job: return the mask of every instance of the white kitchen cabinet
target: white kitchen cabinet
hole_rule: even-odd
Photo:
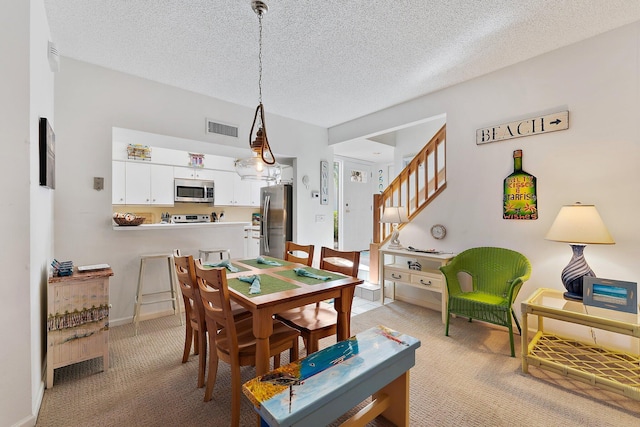
[[[281,175],[281,183],[286,184],[286,183],[290,184],[294,184],[293,168],[292,166],[284,165],[282,166]]]
[[[267,185],[265,184],[267,183],[260,181],[254,181],[252,182],[251,183],[251,195],[250,206],[255,207],[260,207],[261,202],[260,197],[261,188]]]
[[[126,204],[131,205],[137,205],[150,204],[151,183],[150,180],[150,164],[127,162],[126,165]]]
[[[112,204],[117,205],[121,205],[125,204],[126,200],[126,170],[125,165],[127,164],[123,161],[112,161]]]
[[[260,188],[265,184],[258,181],[243,181],[236,172],[222,171],[211,171],[215,173],[213,178],[215,185],[215,205],[224,206],[246,206],[259,207],[260,203]]]
[[[174,188],[173,167],[162,165],[151,165],[150,177],[151,187],[151,204],[158,205],[174,205]]]
[[[260,241],[260,233],[259,229],[245,228],[245,258],[250,259],[257,258],[260,254],[260,247],[259,249]]]
[[[234,206],[250,206],[251,204],[252,181],[242,180],[240,176],[236,173],[234,173],[233,181],[234,195]]]
[[[234,172],[220,171],[213,171],[214,189],[215,200],[214,204],[217,206],[234,206],[234,200],[233,175],[238,175]]]
[[[190,179],[213,180],[215,175],[213,170],[207,169],[203,169],[188,167],[173,167],[173,174],[175,178]]]
[[[126,162],[126,195],[125,199],[127,205],[174,205],[173,167],[164,165],[159,165],[131,162]]]

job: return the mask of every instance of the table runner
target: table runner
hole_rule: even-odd
[[[321,270],[309,267],[304,267],[305,270],[318,275],[323,276],[327,276],[331,278],[327,281],[303,276],[299,276],[292,270],[286,270],[278,272],[272,273],[274,274],[288,278],[309,285],[313,285],[330,282],[334,280],[340,279],[344,279],[345,276],[329,272],[330,271]]]
[[[230,263],[232,266],[238,269],[238,272],[242,272],[249,271],[249,269],[240,265],[238,265],[235,261]],[[208,262],[201,264],[206,268],[221,268],[219,267],[214,267],[213,265],[218,263],[214,262]],[[232,274],[230,270],[225,268],[227,275]]]
[[[264,264],[259,264],[255,258],[253,259],[249,259],[241,260],[237,261],[255,268],[262,269],[267,269],[277,267],[272,265]],[[281,259],[270,257],[263,256],[264,259],[272,261],[276,261],[284,266],[288,266],[293,264],[293,263],[285,261]]]
[[[261,292],[257,294],[249,294],[250,283],[244,282],[237,279],[228,279],[228,286],[233,289],[249,298],[298,288],[299,286],[266,274],[259,275],[261,284]]]

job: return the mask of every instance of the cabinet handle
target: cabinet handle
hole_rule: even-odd
[[[432,283],[430,279],[426,284],[423,279],[420,279],[419,282],[424,285],[431,285]]]
[[[401,279],[402,277],[402,275],[397,275],[394,273],[392,273],[391,276],[392,278],[397,279]]]

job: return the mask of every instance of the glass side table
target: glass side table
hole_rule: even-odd
[[[522,371],[527,374],[529,365],[553,371],[559,374],[609,390],[640,401],[640,356],[637,352],[624,352],[584,342],[579,339],[564,337],[545,331],[544,319],[555,319],[559,321],[582,325],[615,333],[640,338],[640,326],[635,315],[635,322],[628,322],[587,314],[582,303],[563,299],[562,291],[542,288],[536,291],[525,301],[521,303],[522,317]],[[529,342],[528,315],[536,315],[538,319],[538,328],[533,338]]]

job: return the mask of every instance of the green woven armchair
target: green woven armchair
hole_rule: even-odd
[[[512,323],[512,314],[520,333],[520,327],[512,307],[514,301],[523,283],[530,278],[531,270],[531,264],[525,256],[519,253],[508,249],[492,247],[479,247],[466,250],[457,255],[446,265],[440,268],[445,277],[448,293],[447,317],[445,335],[448,336],[450,314],[455,314],[460,316],[483,321],[507,327],[510,335],[511,356],[515,358],[514,341]],[[470,275],[473,289],[465,293],[461,287],[458,275],[461,271]]]

